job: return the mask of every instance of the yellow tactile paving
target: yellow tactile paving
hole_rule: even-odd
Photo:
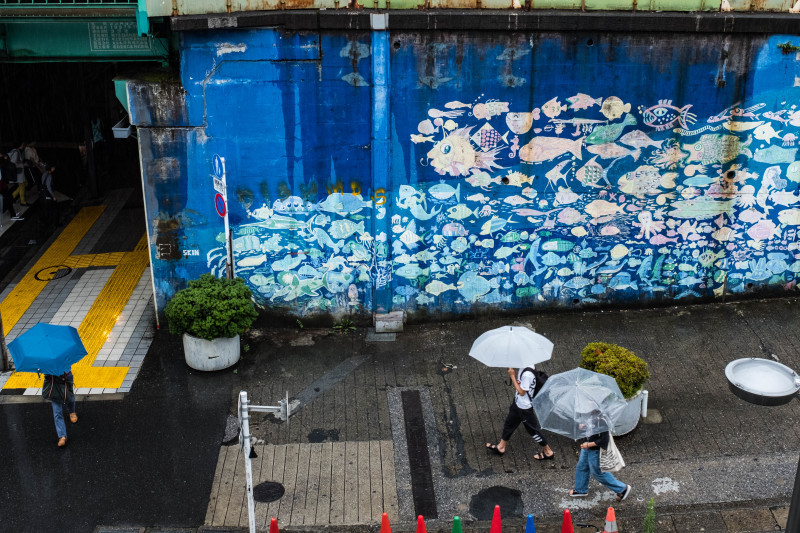
[[[0,304],[0,312],[3,318],[4,333],[7,335],[16,324],[39,295],[48,282],[39,280],[35,277],[37,273],[47,268],[62,265],[105,209],[105,206],[84,207],[68,225],[59,237],[44,253],[30,271],[26,273],[20,281]]]
[[[83,388],[119,388],[130,367],[93,367],[93,363],[138,283],[149,262],[146,234],[142,237],[133,251],[73,256],[69,255],[101,213],[102,207],[84,208],[23,279],[0,305],[3,315],[6,332],[12,328],[39,294],[47,282],[35,280],[34,274],[47,266],[62,265],[74,268],[93,266],[117,266],[91,307],[78,329],[88,353],[82,360],[73,366],[76,385]],[[41,378],[32,373],[13,373],[3,388],[37,388],[41,386]],[[12,323],[6,321],[6,304],[11,312]]]

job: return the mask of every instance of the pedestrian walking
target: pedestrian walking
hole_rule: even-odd
[[[16,212],[14,208],[14,202],[12,194],[13,190],[16,186],[16,168],[5,153],[0,153],[0,195],[2,206],[0,209],[0,216],[3,212],[8,211],[12,220],[17,221],[24,220]]]
[[[16,180],[17,188],[13,191],[13,196],[19,198],[20,204],[22,206],[27,206],[25,194],[26,188],[25,165],[24,151],[25,149],[25,143],[17,143],[15,148],[13,148],[8,152],[8,156],[11,161],[16,167]]]
[[[578,426],[586,429],[588,436],[580,446],[580,456],[576,467],[574,488],[569,491],[570,497],[586,497],[588,493],[588,488],[590,477],[594,477],[597,481],[614,492],[618,502],[625,500],[631,492],[631,486],[620,481],[610,472],[602,472],[600,465],[600,449],[605,450],[609,447],[610,435],[608,431],[594,433],[593,426],[598,428],[599,424],[590,423]],[[596,417],[600,413],[595,413]]]
[[[541,432],[541,427],[532,406],[531,402],[537,390],[541,388],[542,382],[537,389],[537,380],[535,367],[525,367],[516,372],[514,368],[508,368],[508,373],[511,383],[515,387],[516,393],[505,420],[501,439],[498,444],[486,443],[487,450],[499,455],[505,454],[507,444],[516,429],[522,424],[529,435],[542,447],[542,451],[532,456],[536,460],[553,460],[554,452]],[[541,373],[539,380],[543,381]]]
[[[29,141],[25,143],[24,156],[25,161],[28,163],[26,170],[28,177],[28,186],[35,186],[39,189],[41,189],[41,178],[46,166],[41,160],[36,147],[36,141]]]
[[[67,440],[67,434],[64,416],[64,408],[66,407],[69,414],[70,422],[74,424],[78,422],[78,417],[76,413],[74,390],[74,380],[71,370],[64,374],[57,376],[45,374],[42,391],[42,397],[51,402],[58,439],[57,447],[65,447]]]
[[[49,228],[54,228],[58,226],[60,222],[60,215],[53,186],[53,175],[56,169],[56,165],[50,165],[46,167],[41,179],[41,193],[44,199],[44,206],[45,220]]]

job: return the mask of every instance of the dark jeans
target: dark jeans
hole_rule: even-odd
[[[4,192],[0,193],[2,197],[3,201],[3,211],[9,211],[11,218],[16,217],[16,212],[13,206],[14,201],[12,196],[12,192],[10,188],[7,188]]]
[[[543,447],[548,445],[547,441],[541,433],[541,428],[533,408],[525,409],[521,409],[517,406],[515,401],[512,401],[508,414],[505,421],[502,435],[502,439],[508,442],[516,429],[522,423],[524,428],[533,439]]]

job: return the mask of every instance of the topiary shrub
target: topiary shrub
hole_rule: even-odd
[[[649,376],[649,370],[646,362],[627,349],[613,344],[597,342],[588,344],[582,351],[580,367],[586,369],[614,377],[624,397],[628,399],[634,396],[644,385]]]
[[[225,337],[234,337],[249,329],[258,315],[252,300],[252,294],[242,278],[229,279],[216,277],[208,273],[188,282],[188,287],[177,292],[167,305],[165,311],[171,333],[178,335],[187,334],[208,340]]]

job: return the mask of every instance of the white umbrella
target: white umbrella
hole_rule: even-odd
[[[505,326],[485,332],[472,344],[469,355],[490,367],[524,368],[551,359],[553,343],[543,336],[536,333],[527,328],[518,326]]]

